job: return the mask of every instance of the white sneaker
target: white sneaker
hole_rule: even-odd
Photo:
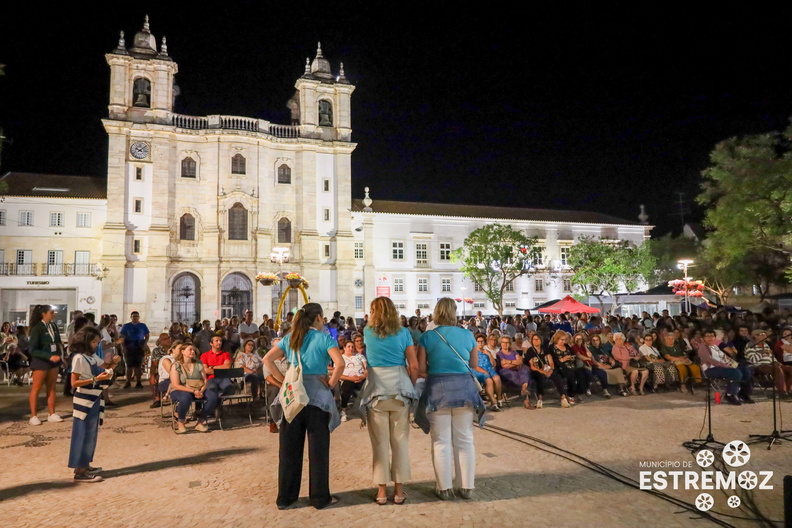
[[[47,421],[50,422],[61,422],[64,420],[57,414],[50,414],[48,417]]]
[[[37,426],[42,424],[41,420],[36,416],[32,416],[29,421],[29,424],[33,426]]]
[[[347,422],[348,420],[348,418],[346,412],[341,412],[341,421],[343,422]]]

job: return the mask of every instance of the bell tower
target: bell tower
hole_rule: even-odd
[[[109,119],[142,123],[169,123],[177,88],[174,79],[179,67],[168,55],[167,41],[164,36],[158,51],[156,39],[150,30],[149,18],[147,14],[142,29],[135,34],[132,46],[127,49],[124,32],[120,33],[117,47],[105,56],[111,72],[109,109]]]
[[[300,124],[301,136],[332,141],[351,141],[351,95],[355,88],[345,77],[343,63],[340,64],[338,75],[334,76],[329,62],[323,55],[320,42],[315,57],[312,62],[306,57],[305,72],[296,82],[295,87],[297,91],[291,100],[287,103],[292,115],[292,124]]]

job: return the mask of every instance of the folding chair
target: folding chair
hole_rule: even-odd
[[[223,430],[223,419],[224,407],[227,405],[239,404],[243,403],[246,404],[250,425],[253,425],[252,416],[252,395],[245,393],[245,374],[243,368],[231,368],[227,369],[215,369],[214,374],[215,379],[232,379],[237,378],[241,379],[241,389],[237,394],[220,395],[217,409],[218,415],[218,420],[221,430]]]

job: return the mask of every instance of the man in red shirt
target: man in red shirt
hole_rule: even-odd
[[[231,367],[231,357],[229,353],[222,350],[223,337],[216,335],[210,339],[211,349],[200,356],[208,379],[206,390],[213,390],[219,395],[230,393],[233,387],[230,379],[215,379],[215,369],[227,369]]]

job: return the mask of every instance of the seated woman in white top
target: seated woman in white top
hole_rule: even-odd
[[[263,370],[263,363],[262,359],[256,352],[256,344],[254,339],[248,338],[243,342],[242,346],[237,354],[234,364],[234,368],[243,368],[245,375],[245,382],[251,386],[251,396],[255,399],[260,398],[261,388],[264,381]]]
[[[366,357],[356,351],[354,343],[348,340],[344,346],[343,357],[345,364],[344,372],[341,377],[341,421],[347,421],[347,417],[346,410],[350,399],[354,392],[361,389],[367,376],[367,362]]]

